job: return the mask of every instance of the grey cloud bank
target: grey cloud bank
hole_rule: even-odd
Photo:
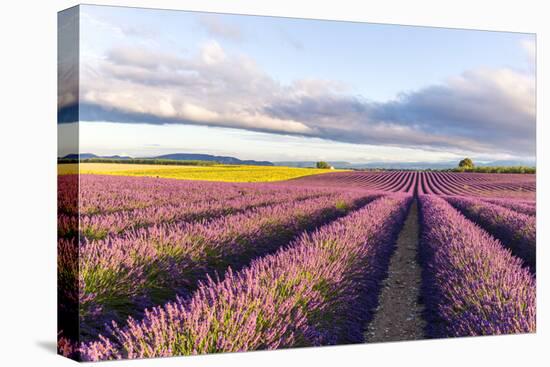
[[[243,54],[229,54],[215,41],[205,43],[195,54],[160,53],[142,48],[118,48],[110,50],[96,65],[84,65],[81,72],[80,120],[92,121],[133,122],[155,124],[177,123],[227,127],[257,131],[315,137],[337,141],[364,144],[377,144],[460,153],[466,151],[484,154],[508,154],[515,157],[533,157],[535,152],[535,80],[531,73],[508,69],[474,69],[449,79],[440,84],[402,93],[393,100],[384,102],[371,101],[361,96],[355,95],[345,85],[331,80],[298,80],[288,84],[282,84],[260,69],[253,59]],[[213,32],[232,32],[211,24]],[[70,108],[70,103],[59,108]]]

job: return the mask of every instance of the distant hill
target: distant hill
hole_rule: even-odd
[[[175,153],[169,154],[151,157],[141,157],[135,159],[153,159],[164,160],[187,161],[199,161],[218,162],[222,164],[235,165],[246,165],[269,166],[274,166],[273,162],[265,161],[245,160],[241,160],[237,158],[228,156],[218,156],[206,154],[180,153]],[[132,157],[115,155],[113,156],[100,156],[90,153],[80,153],[80,159],[108,159],[125,160],[133,159]],[[79,158],[79,154],[68,154],[61,159],[75,160]]]
[[[81,154],[69,154],[61,158],[64,159],[68,159],[72,160],[79,159],[80,156],[80,159],[101,158],[100,157],[94,154],[88,153],[83,153]]]
[[[89,153],[81,153],[80,155],[80,159],[91,159],[95,158],[108,159],[116,159],[121,160],[132,159],[131,157],[127,156],[121,156],[117,155],[109,156],[99,156],[95,154]],[[75,160],[79,158],[79,154],[69,154],[61,158],[64,159]]]

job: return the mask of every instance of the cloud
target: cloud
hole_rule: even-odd
[[[202,46],[201,51],[201,55],[202,61],[208,65],[219,64],[226,60],[226,54],[218,43],[214,41],[211,41]]]
[[[211,14],[200,14],[198,18],[199,25],[204,28],[209,35],[214,38],[220,38],[236,42],[239,42],[243,40],[243,35],[240,28],[237,26],[223,21],[219,15]]]
[[[203,44],[194,55],[154,52],[141,48],[120,48],[111,50],[95,68],[84,68],[81,83],[81,120],[93,121],[137,122],[155,124],[197,124],[314,137],[343,142],[419,148],[451,153],[476,152],[482,154],[508,154],[518,156],[533,156],[535,152],[535,81],[532,75],[508,69],[474,69],[449,79],[440,84],[402,93],[393,100],[382,103],[368,100],[361,96],[353,95],[349,86],[330,80],[306,79],[283,85],[268,75],[247,55],[227,53],[215,40]]]
[[[532,77],[507,69],[479,69],[466,72],[441,84],[402,94],[392,101],[379,103],[364,100],[358,97],[327,95],[320,97],[304,97],[277,101],[268,108],[269,113],[280,118],[292,116],[310,126],[316,126],[320,136],[357,143],[367,143],[429,148],[459,152],[466,150],[481,152],[503,152],[519,154],[534,154],[535,128],[535,83]]]

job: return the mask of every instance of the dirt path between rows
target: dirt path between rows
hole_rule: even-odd
[[[365,333],[365,342],[380,342],[423,339],[425,322],[422,316],[423,308],[419,301],[421,282],[421,269],[417,261],[419,230],[417,200],[414,200],[403,228],[398,237],[396,249],[390,261],[388,276],[383,282],[379,303],[374,316]]]

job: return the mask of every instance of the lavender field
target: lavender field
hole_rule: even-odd
[[[368,342],[367,329],[375,333],[386,311],[400,328],[399,313],[383,299],[383,291],[398,298],[402,288],[387,285],[400,266],[392,262],[405,235],[404,222],[409,217],[418,228],[419,238],[407,238],[415,244],[416,262],[421,272],[412,289],[419,288],[412,301],[423,310],[411,324],[422,338],[528,333],[536,330],[535,185],[534,175],[398,171],[377,172],[335,172],[270,183],[228,183],[155,178],[93,175],[59,175],[58,253],[59,319],[58,351],[73,358],[90,361],[358,343]],[[381,340],[405,340],[414,338],[404,335]]]

